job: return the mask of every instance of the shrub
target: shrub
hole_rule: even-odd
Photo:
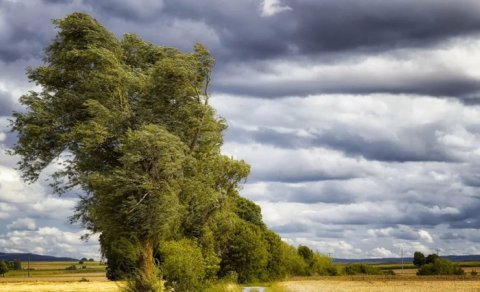
[[[330,276],[337,275],[337,270],[335,266],[334,266],[330,257],[323,255],[319,253],[315,252],[313,255],[312,262],[310,265],[310,273],[313,275],[322,275],[326,276],[328,275]]]
[[[281,250],[283,259],[283,264],[285,267],[287,276],[303,276],[307,275],[307,264],[294,247],[287,244],[283,242]]]
[[[247,223],[241,223],[236,226],[231,234],[229,243],[222,257],[220,275],[223,276],[231,272],[236,272],[238,275],[238,281],[243,283],[268,280],[268,273],[267,268],[269,257],[267,244],[263,238],[261,229],[253,224]]]
[[[438,258],[432,263],[430,263],[423,266],[418,270],[417,275],[464,275],[465,273],[463,269],[458,265],[450,261],[445,259]]]
[[[427,256],[425,260],[425,264],[429,264],[434,263],[437,259],[441,258],[436,254],[431,254]]]
[[[300,245],[297,250],[299,254],[304,261],[306,265],[304,273],[306,275],[337,275],[337,270],[335,266],[333,266],[331,258],[321,254],[312,250],[306,246]]]
[[[174,288],[174,291],[201,291],[205,274],[205,262],[201,250],[194,241],[184,239],[177,241],[171,241],[163,243],[160,248],[162,256],[161,270],[166,280],[166,286]]]
[[[351,264],[344,267],[345,274],[350,275],[364,274],[373,275],[379,275],[383,274],[381,270],[377,268],[370,265],[362,264]]]
[[[17,260],[12,260],[14,261],[9,261],[8,264],[9,270],[22,270],[21,262]]]
[[[65,268],[67,270],[77,270],[77,269],[76,265],[72,265]]]

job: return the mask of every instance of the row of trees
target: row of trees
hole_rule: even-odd
[[[440,258],[437,254],[430,254],[427,256],[425,256],[422,252],[416,251],[414,254],[413,260],[413,264],[419,268],[425,265],[426,264],[430,264],[436,262],[434,261]]]
[[[270,230],[263,224],[260,209],[257,205],[246,199],[239,196],[233,196],[227,200],[227,207],[211,216],[197,238],[181,236],[161,243],[154,249],[155,261],[159,264],[160,272],[167,281],[167,286],[171,286],[177,291],[196,291],[208,284],[219,279],[228,279],[242,282],[269,281],[295,275],[307,276],[312,275],[336,275],[336,270],[330,258],[313,251],[305,246],[293,247],[283,242],[279,236]],[[130,245],[127,241],[112,241],[106,255],[107,259],[107,276],[112,280],[124,279],[134,271],[135,267],[136,254],[135,247]]]
[[[426,256],[422,253],[417,250],[414,254],[413,264],[419,268],[417,275],[464,275],[465,273],[463,269],[459,265],[452,262],[446,259],[442,259],[436,254],[431,254],[425,257]]]
[[[112,279],[129,278],[132,291],[161,291],[161,277],[177,291],[195,291],[210,281],[220,278],[234,278],[241,282],[275,279],[290,275],[328,274],[332,271],[330,259],[303,247],[296,249],[286,244],[262,222],[260,207],[238,195],[239,184],[248,176],[250,169],[246,163],[221,154],[226,123],[209,104],[208,90],[214,60],[204,47],[196,44],[192,53],[185,53],[173,48],[157,46],[128,33],[119,40],[94,19],[84,13],[74,13],[54,22],[58,29],[57,35],[45,52],[45,64],[28,71],[29,80],[39,85],[40,90],[27,93],[19,100],[27,110],[14,113],[13,130],[18,133],[18,142],[11,152],[22,157],[19,166],[25,180],[31,182],[37,180],[42,170],[56,160],[63,164],[54,175],[52,185],[59,194],[79,188],[84,191],[72,220],[81,223],[92,233],[99,233],[102,253],[107,260],[108,277]]]

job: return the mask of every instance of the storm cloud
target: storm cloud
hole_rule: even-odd
[[[387,1],[323,0],[234,1],[206,0],[122,1],[64,0],[0,0],[0,223],[0,251],[23,252],[27,251],[77,257],[98,257],[98,244],[95,237],[86,244],[78,238],[86,231],[80,226],[68,225],[68,218],[76,201],[75,193],[60,197],[54,196],[46,178],[50,169],[34,184],[25,184],[15,168],[18,158],[6,155],[5,151],[15,143],[15,133],[10,133],[9,120],[13,111],[23,111],[17,99],[27,91],[39,89],[25,78],[25,68],[41,65],[45,48],[56,34],[51,20],[79,10],[91,14],[120,38],[125,33],[134,33],[151,42],[190,51],[196,42],[202,42],[217,59],[211,89],[212,103],[218,114],[226,118],[230,128],[225,132],[224,153],[246,161],[252,166],[252,172],[240,193],[261,205],[265,223],[290,243],[307,245],[336,257],[391,257],[416,251],[431,252],[438,247],[442,254],[479,254],[480,200],[480,106],[480,2],[473,0],[446,1],[438,0],[397,0]]]

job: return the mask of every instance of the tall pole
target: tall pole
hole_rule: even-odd
[[[27,272],[27,276],[29,279],[30,275],[30,253],[28,253],[28,257]]]
[[[401,267],[403,273],[404,266],[403,251],[403,246],[401,249]]]

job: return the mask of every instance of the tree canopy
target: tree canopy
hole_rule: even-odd
[[[157,280],[160,274],[179,291],[192,291],[219,277],[236,277],[241,281],[264,280],[283,277],[288,274],[310,274],[309,269],[319,272],[319,255],[307,258],[285,243],[263,223],[260,208],[252,202],[238,195],[239,184],[249,175],[250,167],[243,161],[236,160],[221,153],[226,123],[209,104],[209,88],[214,59],[201,44],[195,45],[192,52],[182,52],[174,48],[159,46],[145,41],[133,34],[125,34],[120,40],[87,14],[75,13],[54,21],[58,34],[45,51],[44,64],[28,70],[28,78],[41,89],[27,93],[19,99],[27,110],[15,113],[11,128],[18,133],[18,141],[11,153],[20,156],[19,168],[27,182],[35,182],[45,168],[53,163],[61,164],[52,176],[52,186],[59,195],[74,189],[83,191],[71,220],[81,222],[90,232],[99,234],[102,253],[107,260],[107,276],[112,279],[133,278],[132,291],[158,291],[161,286]],[[202,264],[184,271],[177,265],[192,260]]]

